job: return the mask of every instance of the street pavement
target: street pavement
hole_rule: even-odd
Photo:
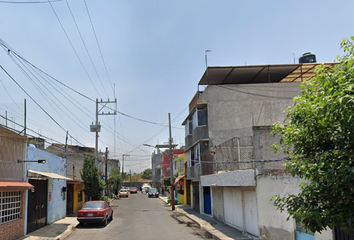
[[[209,239],[224,240],[229,240],[233,239],[240,240],[248,240],[252,238],[241,232],[236,229],[229,226],[224,223],[214,219],[211,217],[204,214],[199,213],[190,208],[190,206],[182,205],[176,205],[174,215],[175,219],[181,224],[193,225],[198,227],[203,233],[204,237]],[[16,240],[62,240],[66,238],[75,229],[78,224],[77,217],[75,216],[69,216],[55,222],[42,228],[28,234],[22,237]],[[160,196],[160,199],[166,203],[168,202],[168,196]]]

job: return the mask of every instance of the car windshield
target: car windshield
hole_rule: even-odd
[[[100,202],[89,202],[85,203],[85,204],[82,209],[103,209],[103,204]]]
[[[128,191],[125,189],[123,189],[119,192],[124,193]]]
[[[138,188],[134,187],[131,187],[130,190],[136,190]]]
[[[151,188],[149,191],[149,192],[154,193],[158,192],[157,191],[157,189],[155,188]]]

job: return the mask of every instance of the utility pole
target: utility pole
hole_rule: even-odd
[[[67,148],[68,134],[68,130],[66,133],[65,147],[64,156],[63,156],[65,160],[65,164],[66,174],[67,177],[67,167],[68,169],[67,160]],[[74,180],[74,176],[73,174],[73,178]]]
[[[105,160],[105,176],[106,188],[106,192],[108,195],[108,196],[110,195],[109,192],[108,184],[107,171],[108,153],[108,147],[106,147]]]
[[[132,183],[131,174],[131,168],[130,171],[130,188],[132,186],[131,181]]]
[[[171,179],[170,177],[171,191],[171,201],[172,211],[176,210],[175,209],[174,196],[174,188],[173,171],[173,163],[172,146],[171,128],[170,113],[168,113],[169,131],[169,146],[170,164],[170,171]]]
[[[104,109],[108,103],[117,103],[117,99],[113,100],[115,101],[110,101],[108,98],[108,101],[104,101],[101,99],[100,103],[96,97],[96,120],[95,124],[90,125],[90,131],[96,133],[95,140],[95,165],[98,166],[98,158],[99,160],[98,153],[98,139],[99,135],[98,134],[101,130],[101,126],[98,120],[98,116],[101,115],[116,115],[118,111],[114,110],[114,112],[103,112],[102,109]],[[103,105],[101,109],[99,109],[99,102],[102,106]]]
[[[73,180],[75,180],[75,165],[73,163]]]

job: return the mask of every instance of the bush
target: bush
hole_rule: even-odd
[[[103,196],[102,200],[106,201],[108,204],[110,202],[110,198],[107,196]]]

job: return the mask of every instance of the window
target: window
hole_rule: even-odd
[[[21,192],[19,191],[10,191],[8,192],[0,192],[0,224],[6,223],[15,220],[20,219],[21,207]]]
[[[184,158],[180,158],[179,163],[179,172],[182,173],[184,172]]]
[[[196,110],[193,114],[192,119],[192,130],[194,130],[196,126],[197,128],[198,125],[197,112]]]
[[[78,190],[78,202],[82,202],[82,191],[80,190]]]
[[[198,126],[203,126],[207,125],[207,109],[198,109]]]
[[[190,120],[187,120],[187,122],[185,126],[185,135],[188,136],[186,135],[191,135],[193,130],[193,124],[191,123],[194,123]]]

